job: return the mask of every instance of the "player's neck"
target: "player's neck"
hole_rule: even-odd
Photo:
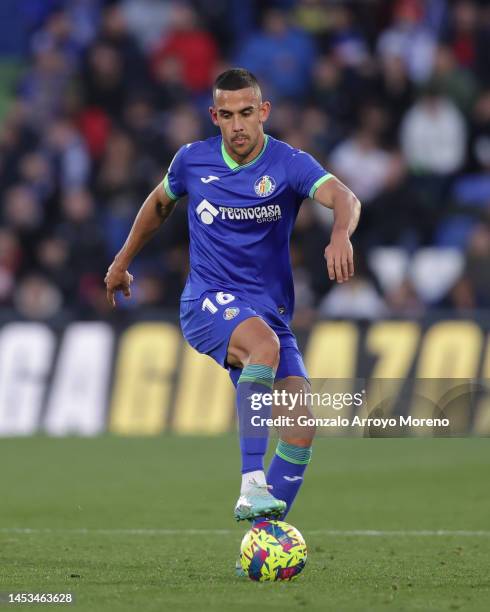
[[[245,156],[241,156],[232,151],[228,150],[226,143],[224,145],[225,149],[228,154],[234,161],[240,165],[244,165],[252,162],[255,158],[259,156],[263,149],[265,145],[265,135],[262,131],[258,139],[257,143],[250,153]]]

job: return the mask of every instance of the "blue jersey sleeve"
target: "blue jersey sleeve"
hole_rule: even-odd
[[[177,200],[187,194],[186,179],[186,170],[184,156],[185,153],[188,148],[188,145],[184,145],[178,150],[173,159],[164,178],[163,182],[164,188],[168,196],[173,200]]]
[[[328,172],[309,154],[298,149],[294,149],[289,160],[287,170],[289,182],[293,190],[302,198],[313,198],[318,187],[324,182],[334,177]]]

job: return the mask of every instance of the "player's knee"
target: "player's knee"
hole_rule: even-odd
[[[300,435],[296,441],[292,443],[298,446],[311,446],[316,433],[317,428],[315,424],[312,423],[313,419],[309,419],[307,425],[303,425]]]
[[[281,433],[281,439],[285,442],[291,445],[299,447],[311,447],[315,436],[316,430],[315,425],[310,427],[304,427],[305,431],[303,431],[299,434],[296,433],[288,434]]]
[[[270,333],[264,334],[261,337],[256,343],[251,352],[249,363],[258,363],[268,365],[276,371],[279,364],[280,350],[280,342],[276,333],[270,329]]]
[[[307,413],[308,419],[298,418],[292,426],[288,427],[286,431],[280,434],[282,439],[289,444],[300,447],[310,447],[316,434],[316,426],[311,412],[308,409]]]

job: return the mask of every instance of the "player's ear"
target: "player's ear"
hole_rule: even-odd
[[[211,114],[211,119],[214,125],[218,126],[217,113],[217,112],[214,106],[210,106],[209,108],[210,116]]]
[[[261,123],[262,123],[266,122],[270,114],[271,108],[271,104],[269,101],[265,101],[261,103],[259,110],[259,118]]]

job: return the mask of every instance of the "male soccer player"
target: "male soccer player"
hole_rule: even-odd
[[[271,389],[299,394],[308,390],[307,372],[289,323],[293,315],[294,297],[289,251],[289,240],[301,202],[309,197],[334,210],[334,226],[325,254],[329,278],[343,284],[354,274],[353,255],[350,237],[358,222],[360,205],[354,194],[309,155],[265,134],[264,126],[271,109],[270,102],[263,101],[257,79],[245,69],[231,69],[220,75],[214,85],[211,119],[222,135],[185,145],[178,150],[162,183],[153,190],[141,207],[126,242],[109,268],[105,279],[109,303],[115,307],[115,293],[120,290],[128,298],[133,277],[128,271],[131,261],[167,218],[180,198],[188,194],[188,218],[190,234],[190,272],[181,299],[181,326],[186,340],[199,352],[210,356],[228,370],[236,389],[242,463],[242,483],[234,518],[241,520],[268,517],[284,518],[295,498],[311,455],[314,428],[281,427],[279,442],[266,477],[263,464],[268,432],[266,425],[251,427],[254,411],[253,400]],[[291,414],[285,407],[275,405],[273,415]],[[265,401],[258,414],[265,419],[271,412]],[[308,414],[308,406],[295,407],[295,415]]]

